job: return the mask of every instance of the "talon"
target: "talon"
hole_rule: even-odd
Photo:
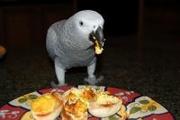
[[[101,81],[104,79],[104,76],[101,75],[97,80],[100,82]]]
[[[85,78],[84,81],[87,82],[89,83],[87,84],[94,85],[95,85],[104,79],[104,76],[101,76],[97,78],[95,77],[89,78]]]
[[[58,84],[53,81],[51,81],[51,87],[53,88],[57,88],[61,86],[62,86],[62,84]]]
[[[84,81],[85,81],[89,84],[92,85],[94,85],[99,82],[95,80],[97,79],[87,78],[85,78]]]

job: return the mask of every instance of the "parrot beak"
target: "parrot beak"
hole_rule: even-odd
[[[103,50],[104,43],[105,41],[103,33],[103,29],[100,27],[99,26],[96,30],[96,31],[91,32],[89,36],[89,38],[94,44],[95,53],[97,54],[101,54]]]
[[[92,42],[95,43],[96,39],[97,41],[101,47],[103,47],[105,39],[104,38],[103,29],[100,27],[99,26],[96,30],[96,31],[91,32],[89,37]]]

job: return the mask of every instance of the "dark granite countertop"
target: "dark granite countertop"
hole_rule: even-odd
[[[139,93],[150,97],[157,101],[164,106],[171,112],[172,112],[177,119],[180,119],[180,111],[179,113],[180,99],[180,58],[179,51],[180,53],[180,48],[175,42],[170,44],[167,41],[160,45],[158,42],[150,43],[145,43],[142,51],[138,52],[136,45],[135,37],[123,37],[115,38],[109,37],[105,47],[104,53],[99,57],[98,61],[98,65],[97,74],[101,74],[105,76],[105,80],[98,85],[104,85],[121,88],[129,90],[133,90]],[[53,64],[48,57],[45,48],[37,48],[29,49],[21,51],[15,50],[8,50],[8,53],[5,59],[0,62],[0,105],[6,104],[9,101],[17,97],[44,87],[49,87],[50,81],[56,79]],[[83,79],[86,75],[85,68],[80,68],[67,71],[66,80],[67,83],[72,85],[83,84]]]

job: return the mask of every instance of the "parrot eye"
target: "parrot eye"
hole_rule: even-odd
[[[80,26],[83,26],[84,23],[81,21],[79,22]]]

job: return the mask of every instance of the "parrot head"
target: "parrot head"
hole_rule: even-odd
[[[90,47],[95,46],[93,47],[97,48],[97,46],[101,49],[103,48],[104,42],[105,41],[103,33],[104,20],[102,16],[98,13],[96,11],[88,10],[83,10],[78,12],[74,15],[72,17],[74,24],[73,26],[76,28],[76,32],[79,36],[83,38],[85,37],[86,40],[89,40],[90,43],[92,43]]]

